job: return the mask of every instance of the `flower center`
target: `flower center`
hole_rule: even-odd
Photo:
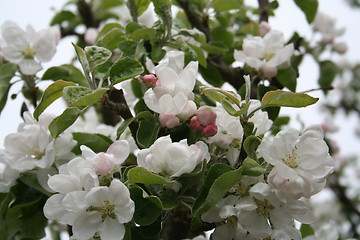
[[[292,168],[296,168],[300,165],[299,164],[297,161],[297,153],[292,153],[294,154],[289,155],[291,154],[286,154],[286,158],[281,160],[286,164],[286,165]]]
[[[98,207],[94,207],[92,206],[87,209],[87,211],[97,211],[101,213],[102,215],[102,219],[105,219],[107,216],[113,219],[117,218],[116,217],[114,212],[115,208],[115,205],[110,203],[110,201],[106,200],[104,200],[104,205]]]
[[[35,51],[31,48],[30,47],[26,48],[26,49],[22,51],[22,53],[24,57],[25,58],[30,59],[34,58],[35,54]]]
[[[265,219],[269,219],[270,217],[270,211],[275,208],[269,203],[267,199],[263,199],[265,200],[255,200],[258,207],[256,210],[256,214],[257,212],[258,216],[261,216],[265,218]]]
[[[38,147],[32,147],[29,153],[30,153],[31,158],[38,160],[40,160],[44,155],[44,153],[40,151]]]
[[[231,216],[227,219],[227,223],[230,227],[234,228],[232,227],[236,227],[238,220],[236,216]]]
[[[264,58],[267,62],[268,61],[275,55],[275,53],[270,51],[266,51],[264,54]]]

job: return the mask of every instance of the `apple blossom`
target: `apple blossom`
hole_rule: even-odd
[[[0,192],[8,192],[13,185],[15,185],[16,181],[20,174],[20,172],[16,170],[11,167],[11,162],[8,161],[12,159],[9,159],[6,153],[3,149],[0,149]]]
[[[329,150],[323,138],[324,136],[321,127],[316,125],[308,128],[302,133],[294,129],[283,130],[276,135],[273,139],[265,138],[258,148],[258,153],[259,157],[263,157],[268,163],[274,166],[268,176],[268,182],[273,187],[280,198],[285,201],[288,199],[298,199],[301,197],[311,198],[310,197],[324,188],[326,181],[326,177],[334,170],[334,161],[330,156],[328,152]]]
[[[293,44],[289,44],[284,47],[285,41],[283,33],[275,30],[271,30],[262,38],[257,36],[245,38],[243,44],[243,51],[235,50],[234,53],[234,57],[236,61],[243,62],[254,68],[258,70],[262,70],[265,76],[270,78],[275,76],[277,72],[277,69],[282,68],[288,67],[290,63],[290,59],[294,51]]]
[[[260,36],[263,36],[267,34],[271,29],[271,27],[268,22],[264,21],[261,21],[259,25],[259,32]]]
[[[198,63],[193,61],[191,62],[184,68],[184,53],[179,51],[171,51],[166,54],[164,59],[160,61],[159,65],[156,66],[154,70],[158,80],[156,86],[147,90],[144,95],[144,101],[149,108],[155,112],[174,115],[182,119],[186,119],[195,114],[196,106],[192,99],[193,99],[193,95],[192,91],[195,84],[198,67]]]
[[[185,173],[191,173],[199,163],[204,160],[208,161],[210,160],[210,156],[208,152],[208,148],[205,143],[200,141],[195,144],[190,145],[190,146],[186,143],[186,139],[173,143],[169,135],[162,137],[158,138],[150,148],[140,150],[137,156],[137,161],[138,165],[152,172],[170,176],[171,177],[178,177]]]
[[[262,135],[269,131],[271,127],[273,122],[269,119],[268,114],[266,111],[258,110],[248,119],[248,122],[252,122],[254,125],[255,135],[258,136]],[[253,110],[257,109],[261,106],[261,102],[258,100],[253,100],[250,100],[250,105],[248,110],[248,114],[250,114]]]
[[[123,239],[125,232],[124,223],[131,222],[135,209],[135,204],[130,198],[130,194],[128,188],[120,181],[114,178],[109,187],[105,186],[94,187],[85,195],[84,199],[86,210],[83,210],[74,221],[73,226],[73,237],[79,240],[86,240],[92,237],[98,231],[102,240],[114,240]]]
[[[33,75],[42,69],[41,63],[50,61],[56,52],[56,47],[58,39],[58,31],[51,29],[43,30],[36,32],[29,24],[25,30],[21,29],[15,22],[6,21],[1,27],[1,33],[4,40],[4,44],[2,47],[3,54],[6,60],[18,64],[21,72],[26,75]]]
[[[180,119],[174,115],[167,114],[161,113],[159,116],[159,120],[162,126],[168,128],[173,128],[180,125]]]
[[[345,28],[335,28],[336,21],[332,18],[325,14],[321,12],[318,12],[314,20],[313,25],[314,30],[320,32],[322,35],[322,41],[326,43],[332,43],[335,39],[335,38],[344,34],[345,30]]]

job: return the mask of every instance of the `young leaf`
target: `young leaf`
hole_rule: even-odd
[[[142,65],[137,61],[127,57],[118,60],[111,68],[109,72],[110,74],[110,80],[113,85],[115,84],[134,77],[143,73],[144,69]]]
[[[144,121],[140,121],[139,127],[137,131],[137,139],[136,139],[139,145],[144,148],[148,148],[154,143],[157,138],[157,136],[161,126],[158,122],[154,121],[142,120]]]
[[[69,102],[71,106],[88,106],[97,103],[108,89],[106,88],[102,88],[94,90],[92,90],[88,88],[76,86],[74,86],[64,87],[63,92],[64,98]]]
[[[128,181],[134,183],[153,184],[170,184],[171,182],[163,177],[154,173],[150,172],[144,168],[140,167],[135,167],[131,169],[130,169],[127,174],[128,178]]]
[[[120,136],[130,124],[134,121],[142,118],[147,119],[155,120],[154,116],[148,111],[143,111],[145,112],[141,112],[135,117],[127,119],[122,122],[117,130],[117,140]]]
[[[80,47],[73,43],[71,44],[74,46],[78,59],[82,66],[86,80],[87,80],[89,86],[93,89],[97,88],[96,87],[95,84],[92,80],[90,76],[91,71],[90,68],[89,63],[87,59],[85,51]]]
[[[206,177],[204,185],[199,196],[196,200],[193,206],[192,211],[192,216],[197,216],[211,209],[217,202],[219,200],[224,196],[224,194],[240,180],[242,174],[240,169],[234,170],[228,165],[220,164],[214,164],[210,169]]]
[[[37,120],[40,115],[49,105],[62,96],[63,96],[63,88],[64,88],[68,86],[74,86],[75,84],[70,82],[66,82],[61,80],[58,80],[50,85],[44,92],[39,104],[36,108],[33,114],[34,118]]]
[[[314,98],[306,94],[302,93],[296,93],[279,90],[275,90],[277,91],[270,91],[266,93],[263,97],[261,102],[263,107],[273,106],[280,107],[293,107],[297,108],[304,107],[311,105],[317,102],[319,98]]]
[[[334,63],[331,61],[327,60],[319,63],[320,71],[318,82],[320,86],[320,87],[325,88],[330,87],[335,78],[337,73],[338,73],[338,66]],[[326,92],[328,91],[324,90],[325,93],[328,93]]]
[[[74,66],[70,64],[64,64],[64,65],[48,68],[42,77],[42,80],[52,80],[54,81],[59,80],[63,80],[68,82],[72,82],[77,84],[80,86],[89,87],[89,86],[84,76],[80,70]]]
[[[292,67],[288,67],[290,68],[282,69],[278,70],[278,72],[276,76],[276,79],[285,87],[286,87],[291,91],[295,92],[296,91],[297,79],[296,74],[293,68]]]
[[[90,148],[95,152],[97,153],[102,152],[106,152],[109,146],[113,143],[111,139],[110,138],[100,134],[83,133],[79,132],[74,132],[72,133],[74,140],[78,141],[77,142],[77,146],[75,146],[71,151],[78,155],[81,154],[80,145],[85,145]]]
[[[240,1],[236,0],[216,0],[212,1],[212,3],[213,8],[217,11],[226,11],[234,9],[238,9],[242,7],[242,5]]]
[[[254,159],[258,158],[256,156],[256,150],[259,145],[260,145],[261,141],[259,137],[252,135],[250,136],[248,136],[244,141],[243,146],[245,151],[250,158]]]
[[[309,24],[312,23],[315,18],[318,8],[318,0],[294,0],[296,4],[303,12],[304,13]]]
[[[156,14],[158,15],[166,27],[168,33],[169,32],[171,31],[172,24],[172,20],[171,5],[172,5],[170,0],[152,0],[152,2],[153,2]]]
[[[250,158],[246,158],[243,163],[242,166],[242,173],[243,175],[252,176],[259,176],[265,172],[265,169],[259,165],[256,161]]]
[[[151,0],[134,0],[135,4],[137,8],[137,9],[138,16],[140,16],[148,9],[149,5],[151,2]]]
[[[300,228],[300,231],[303,239],[309,236],[313,236],[315,234],[314,230],[310,224],[302,224]]]
[[[96,44],[99,46],[106,48],[111,51],[115,49],[121,41],[125,40],[125,38],[123,30],[119,28],[113,28],[101,37],[96,40]]]
[[[129,189],[131,198],[135,202],[135,206],[134,221],[138,224],[142,226],[146,226],[151,224],[155,222],[162,212],[163,207],[161,202],[159,198],[154,196],[150,196],[144,197],[144,193],[142,189],[140,187],[134,186]]]
[[[84,50],[86,54],[86,55],[89,65],[91,71],[94,71],[95,67],[96,67],[104,63],[111,57],[112,53],[111,51],[105,48],[96,46],[86,46]]]
[[[156,30],[153,28],[141,28],[132,32],[128,37],[130,39],[139,39],[150,40],[155,40],[156,38]]]
[[[10,81],[13,77],[14,76],[17,69],[17,65],[12,63],[7,63],[1,66],[0,67],[0,114],[1,112],[5,106],[7,101],[9,91],[11,86]]]
[[[67,107],[69,108],[65,109],[63,113],[57,117],[51,122],[49,126],[49,130],[52,136],[55,138],[58,136],[69,127],[73,124],[80,115],[81,114],[81,110],[79,108],[75,107]]]

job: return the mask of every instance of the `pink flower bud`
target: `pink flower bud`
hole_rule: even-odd
[[[337,42],[339,43],[334,43],[333,46],[333,48],[337,53],[342,54],[346,53],[346,52],[348,48],[347,44],[344,42]]]
[[[162,126],[168,128],[173,128],[180,125],[180,121],[179,118],[174,115],[161,113],[159,116],[159,120]]]
[[[196,131],[201,131],[203,130],[203,126],[201,126],[201,125],[197,117],[198,116],[193,116],[190,120],[190,128]]]
[[[84,37],[86,44],[90,45],[94,45],[95,43],[96,38],[98,33],[98,30],[95,28],[88,28],[85,33],[84,36]]]
[[[155,86],[157,82],[157,78],[152,74],[146,74],[148,75],[144,75],[142,78],[143,83],[147,85],[150,85]]]
[[[272,66],[268,64],[264,64],[261,68],[262,71],[265,77],[269,78],[273,78],[272,77],[276,76],[277,72],[277,68],[274,66]]]
[[[217,125],[214,123],[208,125],[203,129],[202,134],[206,137],[211,137],[215,135],[217,133],[218,129]]]
[[[202,106],[197,110],[196,115],[198,120],[202,126],[206,126],[210,124],[215,123],[217,115],[216,114],[212,108],[208,106]]]
[[[101,154],[100,152],[98,156],[95,156],[99,159],[96,162],[95,167],[94,165],[96,173],[100,175],[104,175],[110,173],[110,172],[114,167],[114,165],[111,160],[109,154],[107,154],[102,152]]]
[[[263,36],[271,30],[271,26],[267,23],[269,22],[263,21],[259,24],[259,32],[260,36]]]

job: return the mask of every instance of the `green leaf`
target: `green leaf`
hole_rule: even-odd
[[[64,65],[48,68],[42,77],[42,80],[52,80],[54,81],[59,80],[63,80],[68,82],[72,82],[77,84],[80,86],[89,87],[89,86],[82,72],[77,68],[70,64],[64,64]]]
[[[147,111],[143,111],[145,112],[141,112],[135,117],[127,119],[122,122],[121,123],[117,130],[117,140],[120,136],[130,124],[134,121],[142,118],[147,119],[155,120],[154,115]]]
[[[243,6],[242,1],[236,0],[213,0],[212,3],[212,7],[217,11],[226,11],[234,9],[239,9]]]
[[[290,91],[294,92],[296,91],[297,79],[296,73],[292,67],[288,67],[290,68],[282,69],[278,70],[278,72],[276,76],[277,80],[285,87],[287,87]]]
[[[149,41],[157,39],[156,38],[156,33],[157,33],[155,29],[151,28],[141,28],[132,32],[128,37],[130,39],[138,39],[149,40]]]
[[[109,146],[113,143],[111,139],[110,138],[100,134],[83,133],[79,132],[73,132],[72,134],[75,141],[77,141],[77,146],[75,146],[71,151],[78,155],[81,154],[80,145],[84,145],[90,148],[95,152],[97,153],[102,152],[106,152]]]
[[[36,108],[33,114],[34,118],[37,120],[42,112],[51,104],[56,100],[61,97],[63,96],[63,88],[67,87],[68,86],[74,86],[75,84],[73,83],[60,80],[59,80],[49,85],[49,86],[44,92],[39,104]]]
[[[315,18],[318,8],[318,0],[294,0],[296,4],[303,12],[304,13],[309,24],[313,22]]]
[[[124,30],[124,28],[121,24],[117,23],[108,23],[104,25],[99,32],[96,38],[95,42],[97,42],[101,39],[107,34],[111,31],[115,29],[116,29],[120,30],[122,33],[123,36],[124,32],[123,34],[122,30]]]
[[[134,221],[138,224],[142,226],[146,226],[151,224],[155,222],[162,212],[163,207],[161,202],[159,198],[154,196],[149,196],[143,197],[146,193],[139,187],[132,187],[128,190],[130,190],[130,195],[132,200],[134,201],[135,205]]]
[[[242,165],[242,173],[243,175],[252,176],[259,176],[264,173],[265,173],[266,170],[262,167],[254,160],[248,157],[248,158],[245,159]]]
[[[91,71],[94,71],[95,67],[96,67],[106,62],[111,57],[112,53],[111,51],[105,48],[96,46],[88,46],[84,49],[89,65]]]
[[[47,191],[39,184],[39,179],[38,181],[37,175],[35,171],[28,171],[23,173],[22,173],[19,179],[21,182],[30,187],[50,197],[53,194]]]
[[[7,101],[9,91],[11,86],[10,81],[13,77],[14,76],[17,69],[17,65],[12,63],[7,63],[1,66],[0,67],[0,114],[1,112],[5,106]]]
[[[310,224],[302,224],[300,230],[301,234],[303,239],[307,237],[308,236],[313,236],[315,234],[314,230]]]
[[[206,39],[205,34],[199,31],[196,31],[192,29],[180,29],[178,33],[178,34],[191,37],[201,44],[205,44],[206,43]]]
[[[137,134],[136,139],[139,145],[144,148],[148,148],[154,143],[157,138],[161,125],[157,122],[155,121],[144,120],[140,121],[139,127],[137,131]]]
[[[221,75],[218,69],[210,65],[206,65],[208,66],[205,68],[204,67],[200,65],[199,68],[201,75],[205,80],[207,82],[215,87],[220,87],[224,84],[224,80],[223,80]]]
[[[293,107],[297,108],[304,107],[311,105],[317,102],[319,98],[314,98],[306,94],[302,93],[296,93],[279,90],[275,90],[277,91],[270,91],[265,94],[262,99],[262,106],[265,107],[275,106],[278,107]]]
[[[327,60],[319,63],[320,71],[318,82],[321,88],[327,88],[331,87],[332,84],[338,72],[338,66],[334,63],[331,61]],[[327,93],[327,90],[325,89],[324,92]]]
[[[149,5],[151,2],[151,0],[134,0],[135,4],[137,8],[137,9],[138,16],[140,16],[148,9]]]
[[[95,84],[92,80],[90,76],[91,71],[90,68],[89,63],[87,59],[85,51],[80,47],[73,43],[71,44],[74,46],[78,59],[82,66],[86,80],[87,80],[89,86],[93,89],[97,88],[96,87]]]
[[[72,23],[76,22],[80,22],[77,16],[72,12],[67,10],[63,10],[63,11],[58,12],[52,19],[50,23],[50,26],[61,24],[66,21],[67,22]],[[74,26],[73,23],[72,25]]]
[[[172,24],[172,16],[171,7],[172,5],[170,0],[152,0],[152,2],[153,2],[156,14],[158,15],[164,24],[168,32],[172,31],[171,30]]]
[[[206,58],[204,52],[200,47],[190,44],[188,44],[195,52],[197,56],[197,59],[196,59],[199,63],[201,65],[206,68],[207,67],[207,63]]]
[[[96,44],[99,46],[106,48],[111,51],[115,49],[121,41],[125,40],[125,38],[123,30],[119,28],[114,28],[101,37],[96,40]]]
[[[232,187],[241,179],[242,174],[241,169],[233,170],[230,166],[222,164],[214,164],[210,169],[208,173],[202,190],[199,196],[196,200],[193,206],[192,211],[192,216],[197,216],[211,209],[229,190]]]
[[[154,173],[150,172],[144,168],[140,167],[135,167],[129,170],[127,175],[128,177],[128,181],[134,183],[153,184],[170,184],[171,182],[163,177]]]
[[[97,103],[108,89],[106,88],[101,88],[94,90],[89,89],[89,88],[77,86],[68,86],[63,89],[63,95],[65,99],[69,102],[71,106],[88,106]]]
[[[62,114],[57,117],[51,122],[49,126],[49,130],[52,136],[55,138],[58,136],[69,127],[73,124],[80,115],[82,111],[79,108],[75,107],[68,107],[68,108],[64,110]]]
[[[142,65],[137,61],[133,59],[126,57],[118,60],[111,68],[109,74],[110,72],[110,80],[113,85],[115,84],[134,77],[143,73],[144,69]]]
[[[240,100],[238,95],[234,92],[233,91],[225,90],[217,88],[204,88],[200,89],[200,94],[203,94],[208,97],[218,102],[220,102],[224,100],[231,100],[234,104],[238,105],[240,104]]]
[[[254,159],[258,158],[256,156],[256,150],[259,145],[260,145],[261,141],[259,137],[252,135],[245,138],[243,145],[245,151],[250,158]]]

